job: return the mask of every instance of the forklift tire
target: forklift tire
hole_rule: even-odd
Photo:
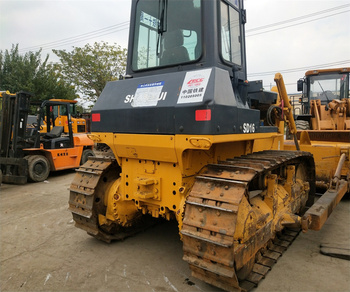
[[[95,156],[94,152],[90,149],[87,149],[83,150],[83,151],[80,163],[80,165],[83,165],[88,159],[88,157],[93,156]]]
[[[28,156],[24,157],[28,160],[28,177],[30,181],[37,182],[41,182],[45,180],[46,180],[49,175],[50,171],[50,166],[49,162],[45,156],[41,155],[30,155],[32,156]]]

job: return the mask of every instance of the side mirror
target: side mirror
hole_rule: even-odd
[[[299,79],[297,82],[297,91],[303,91],[303,87],[304,81],[303,79]]]

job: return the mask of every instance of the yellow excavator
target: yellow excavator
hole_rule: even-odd
[[[189,264],[193,276],[227,291],[246,291],[256,286],[296,237],[300,229],[320,229],[334,207],[343,194],[339,191],[324,193],[322,205],[314,205],[315,185],[315,164],[311,154],[303,151],[285,151],[283,126],[266,124],[273,112],[268,109],[277,102],[277,93],[263,91],[261,81],[248,82],[247,78],[244,25],[246,21],[246,12],[243,7],[243,0],[211,1],[189,0],[132,0],[127,70],[124,80],[108,82],[92,110],[92,132],[89,138],[110,148],[109,155],[92,157],[78,169],[70,188],[69,209],[72,213],[75,225],[96,238],[107,242],[126,238],[154,223],[156,219],[177,220],[184,253],[183,259]]]

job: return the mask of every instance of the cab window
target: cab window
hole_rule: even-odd
[[[241,41],[240,24],[240,18],[238,10],[222,1],[221,4],[221,54],[224,60],[237,65],[242,65]]]

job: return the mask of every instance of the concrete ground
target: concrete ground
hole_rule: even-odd
[[[45,182],[28,184],[21,186],[3,184],[0,189],[0,291],[179,291],[222,291],[217,288],[206,284],[192,277],[187,264],[182,259],[182,244],[179,238],[176,222],[168,222],[158,225],[124,241],[107,244],[90,237],[83,231],[74,227],[71,214],[67,209],[69,193],[68,188],[74,176],[74,171],[56,173]],[[254,291],[350,291],[350,261],[330,257],[320,254],[319,247],[321,243],[335,243],[339,242],[350,245],[350,200],[343,199],[323,228],[320,232],[311,231],[300,235]]]

